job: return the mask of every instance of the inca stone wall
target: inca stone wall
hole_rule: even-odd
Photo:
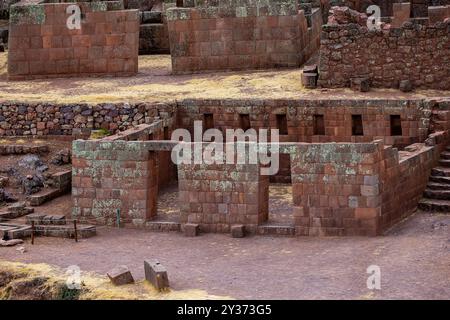
[[[331,0],[331,4],[335,6],[347,6],[355,10],[362,12],[366,12],[367,7],[371,5],[377,5],[380,7],[382,16],[384,17],[393,16],[393,3],[411,3],[411,17],[425,17],[428,15],[427,8],[430,6],[441,6],[450,4],[450,0]]]
[[[162,151],[149,151],[149,147],[142,142],[167,139],[164,135],[166,131],[170,134],[173,129],[173,119],[165,120],[157,120],[150,124],[140,125],[116,135],[97,140],[77,140],[73,141],[72,162],[72,182],[73,216],[83,221],[89,221],[101,224],[114,225],[118,221],[122,224],[132,224],[136,226],[141,226],[156,216],[158,189],[171,181],[175,180],[175,169],[168,152]]]
[[[400,151],[380,141],[355,143],[349,142],[328,142],[324,143],[286,142],[280,145],[280,154],[289,156],[289,174],[292,180],[293,218],[296,235],[318,236],[379,235],[388,228],[412,213],[424,190],[431,168],[437,164],[440,153],[449,142],[450,114],[448,101],[421,101],[419,112],[428,115],[428,126],[433,133],[426,136],[425,143],[413,144]],[[118,208],[120,212],[120,223],[129,223],[140,228],[149,225],[158,217],[156,207],[158,189],[161,184],[160,163],[164,168],[169,161],[167,154],[177,143],[172,141],[154,141],[160,139],[169,140],[162,127],[175,124],[173,117],[140,126],[97,141],[75,141],[73,145],[73,192],[74,206],[73,213],[77,218],[111,225],[116,223]],[[255,233],[268,220],[268,185],[270,177],[260,175],[260,164],[183,164],[178,166],[180,218],[179,223],[198,223],[204,232],[229,232],[232,225],[243,224],[248,232]],[[205,101],[201,103],[190,100],[179,105],[180,113],[177,120],[189,129],[193,118],[187,116],[186,110],[192,111],[196,120],[208,106],[216,105],[217,113],[225,115],[223,125],[236,127],[234,115],[256,108],[270,107],[272,112],[287,112],[292,108],[309,107],[305,102],[271,101],[267,102],[247,101]],[[387,103],[385,111],[396,113],[394,108],[385,100],[374,103],[379,107]],[[408,110],[415,104],[402,103],[403,109]],[[270,126],[263,118],[259,125]],[[314,101],[325,109],[324,101]],[[161,152],[166,152],[166,159],[161,157]],[[377,109],[368,108],[372,115]],[[167,180],[175,177],[167,175]]]
[[[167,10],[167,16],[172,59],[172,70],[176,73],[181,73],[220,70],[233,70],[284,67],[297,67],[314,53],[319,46],[320,27],[322,20],[320,9],[314,9],[311,18],[311,25],[309,27],[303,11],[299,11],[297,0],[278,0],[274,1],[227,1],[207,3],[203,6],[197,1],[197,7],[191,8],[171,8]]]
[[[207,165],[185,164],[179,165],[178,171],[179,183],[179,196],[181,216],[181,222],[199,224],[202,231],[223,233],[230,232],[231,225],[238,224],[244,224],[248,232],[255,232],[257,226],[268,220],[268,197],[269,177],[260,175],[261,164],[215,164]]]
[[[72,217],[85,221],[94,221],[100,224],[115,225],[119,209],[122,221],[129,222],[139,225],[151,218],[152,210],[156,205],[157,171],[155,155],[151,156],[147,149],[142,149],[140,143],[122,141],[108,142],[88,141],[76,140],[73,144],[73,174],[72,183],[73,207]]]
[[[22,104],[10,102],[0,102],[0,136],[19,136],[23,135],[27,136],[34,135],[40,136],[51,135],[76,135],[84,133],[88,134],[93,129],[98,129],[102,128],[113,133],[131,128],[140,124],[153,122],[157,118],[170,118],[176,114],[176,104],[158,104],[140,103],[131,105],[122,103],[112,104],[107,103],[94,105],[82,104]]]
[[[450,89],[450,49],[448,45],[450,32],[450,19],[431,24],[428,19],[414,19],[404,23],[400,28],[386,27],[379,31],[369,31],[365,25],[352,24],[338,25],[323,25],[320,52],[319,75],[318,86],[323,87],[348,87],[352,78],[369,78],[372,87],[399,88],[400,81],[409,80],[415,89],[437,89],[446,90]],[[450,16],[450,10],[443,10],[444,16]]]
[[[139,23],[138,10],[119,10],[124,7],[121,2],[92,2],[76,3],[80,6],[83,17],[80,29],[69,29],[66,22],[71,15],[65,12],[70,3],[40,3],[36,4],[20,3],[11,7],[10,18],[8,66],[8,73],[9,79],[16,80],[47,77],[103,75],[131,75],[137,73],[138,67]]]
[[[287,133],[280,137],[281,141],[288,142],[370,142],[376,139],[383,139],[385,144],[406,145],[424,140],[428,136],[429,121],[434,103],[421,100],[412,100],[404,101],[383,99],[381,100],[187,100],[178,102],[177,107],[179,126],[192,129],[195,120],[203,120],[205,114],[213,114],[214,127],[223,131],[241,127],[240,119],[241,115],[248,115],[251,127],[257,130],[267,128],[277,128],[277,115],[286,115]],[[390,115],[399,115],[401,120],[402,136],[392,136],[390,129]],[[362,115],[363,135],[352,135],[352,115]],[[322,114],[324,121],[324,129],[322,134],[314,133],[314,117]]]

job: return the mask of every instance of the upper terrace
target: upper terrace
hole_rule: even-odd
[[[0,101],[64,103],[140,102],[164,102],[191,98],[200,99],[311,99],[356,99],[360,98],[369,99],[396,99],[434,97],[449,97],[450,93],[446,91],[428,90],[417,90],[413,93],[405,93],[392,89],[375,89],[365,93],[357,92],[342,88],[338,89],[317,90],[303,88],[300,79],[303,68],[277,70],[227,72],[208,74],[182,75],[171,75],[171,63],[169,55],[139,57],[139,73],[133,77],[44,79],[28,81],[7,81],[7,73],[6,69],[7,53],[0,53]]]

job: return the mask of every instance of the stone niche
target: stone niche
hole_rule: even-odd
[[[104,75],[123,76],[136,74],[138,69],[139,21],[138,10],[123,10],[123,3],[119,1],[93,2],[59,3],[46,3],[42,1],[27,2],[19,3],[10,7],[9,53],[8,58],[8,77],[13,80],[54,77],[87,76]],[[78,6],[81,12],[81,20],[80,27],[69,28],[68,21],[73,14],[69,7],[74,5]]]

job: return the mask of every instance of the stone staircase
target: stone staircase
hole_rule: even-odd
[[[439,166],[432,169],[430,178],[426,189],[424,192],[424,198],[418,203],[418,208],[424,211],[429,211],[446,213],[450,213],[450,145],[441,154],[441,158],[439,161]]]
[[[29,226],[34,221],[35,229],[35,235],[40,236],[58,237],[65,238],[75,238],[74,225],[66,221],[66,217],[63,215],[50,215],[34,213],[26,216],[26,221]],[[92,237],[96,235],[96,227],[92,225],[77,224],[77,234],[78,238],[88,238]]]

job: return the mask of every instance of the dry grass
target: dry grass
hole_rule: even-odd
[[[5,53],[0,53],[0,79],[2,79],[6,77],[7,75],[7,54]]]
[[[225,297],[210,295],[203,290],[196,289],[179,291],[170,290],[167,292],[159,292],[152,286],[145,281],[139,281],[134,284],[126,285],[118,287],[111,284],[107,278],[93,273],[88,273],[82,272],[81,277],[83,288],[79,297],[82,300],[173,300],[186,299],[230,299],[229,297]],[[56,289],[59,283],[65,283],[67,276],[62,269],[45,264],[27,264],[15,262],[0,261],[0,270],[4,271],[8,271],[14,274],[25,274],[25,278],[21,277],[15,281],[21,281],[25,279],[30,280],[37,277],[45,277],[50,279],[46,282]],[[2,295],[2,288],[0,288],[0,298]]]
[[[144,56],[139,56],[139,74],[133,77],[109,78],[111,77],[94,78],[47,79],[28,81],[6,81],[6,67],[7,53],[0,53],[0,88],[2,88],[1,100],[22,101],[42,101],[63,103],[80,102],[98,103],[105,102],[134,102],[138,101],[157,102],[171,101],[175,99],[196,98],[242,98],[252,97],[257,98],[266,97],[279,98],[292,97],[305,90],[300,83],[301,69],[242,72],[216,73],[188,75],[171,75],[171,65],[170,56],[166,55]]]
[[[7,53],[0,53],[0,101],[76,103],[155,102],[168,102],[190,98],[195,99],[250,99],[254,98],[265,99],[326,99],[387,98],[392,97],[398,99],[415,97],[420,98],[428,96],[450,96],[449,92],[427,91],[417,91],[413,94],[404,94],[396,90],[373,90],[368,93],[360,93],[354,92],[349,89],[315,90],[306,89],[301,84],[301,69],[249,71],[237,72],[226,72],[188,75],[172,75],[170,55],[139,56],[139,74],[132,77],[118,77],[47,79],[28,81],[6,81],[6,67]]]

